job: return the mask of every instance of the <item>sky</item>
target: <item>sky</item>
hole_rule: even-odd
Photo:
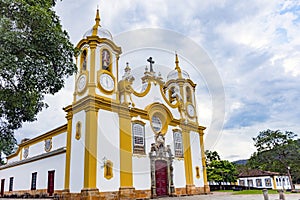
[[[123,45],[124,59],[120,61],[120,66],[125,66],[125,60],[129,59],[132,66],[143,66],[140,60],[135,60],[130,51],[130,40],[126,42],[119,40],[123,37],[127,38],[134,33],[139,33],[140,30],[147,30],[154,35],[144,39],[144,43],[155,41],[150,52],[145,49],[139,50],[142,56],[152,53],[156,59],[156,66],[170,66],[174,64],[173,52],[177,50],[181,61],[181,68],[189,73],[191,77],[197,84],[197,94],[199,124],[207,127],[205,134],[205,148],[219,153],[222,159],[227,159],[231,161],[249,158],[255,150],[252,140],[259,132],[267,129],[287,131],[292,131],[300,135],[300,70],[300,2],[296,0],[280,0],[276,1],[262,0],[253,0],[249,1],[239,0],[191,0],[187,1],[171,0],[155,0],[149,1],[127,0],[118,1],[114,0],[107,1],[93,0],[64,0],[57,2],[55,9],[60,18],[63,27],[69,34],[71,42],[75,45],[81,40],[84,33],[94,25],[95,12],[98,6],[100,10],[101,25],[111,32],[115,42]],[[46,96],[46,101],[50,106],[40,113],[36,122],[24,124],[23,128],[16,131],[16,136],[19,141],[25,137],[33,137],[66,123],[65,114],[62,108],[71,103],[74,89],[74,76],[66,80],[65,88],[53,96]],[[163,59],[158,55],[165,55],[172,64]],[[169,46],[163,46],[165,42],[169,42]],[[178,41],[185,41],[184,45]]]

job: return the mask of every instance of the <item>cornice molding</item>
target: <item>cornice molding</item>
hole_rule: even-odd
[[[64,147],[58,149],[45,153],[29,158],[18,161],[17,161],[10,163],[7,164],[0,167],[0,171],[1,170],[8,168],[9,168],[20,165],[32,162],[46,158],[61,154],[66,152],[66,148]]]

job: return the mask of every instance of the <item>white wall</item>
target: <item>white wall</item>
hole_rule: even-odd
[[[45,140],[43,140],[39,142],[29,146],[29,153],[27,158],[33,157],[41,154],[46,153],[45,148]],[[55,150],[59,148],[67,146],[66,145],[66,132],[52,137],[52,146],[51,151]],[[22,150],[24,156],[24,147]],[[22,161],[24,158],[25,157],[22,157]]]
[[[97,138],[98,142],[97,159],[98,157],[97,168],[97,186],[99,190],[104,192],[107,191],[114,191],[119,190],[120,184],[120,154],[119,123],[119,119],[118,114],[104,110],[98,110],[98,136]],[[104,177],[104,172],[103,163],[104,159],[112,161],[113,165],[113,177],[109,180]]]
[[[204,186],[203,173],[202,158],[201,154],[200,141],[200,137],[198,133],[196,132],[191,131],[190,134],[190,140],[192,159],[192,165],[193,177],[194,183],[196,187],[202,187]],[[200,178],[196,178],[196,166],[200,167],[199,168],[199,170]]]
[[[185,188],[186,186],[185,169],[184,165],[184,161],[183,159],[179,159],[181,160],[175,158],[173,163],[174,169],[173,174],[174,172],[174,182],[175,188]]]
[[[291,189],[291,185],[289,179],[289,177],[287,176],[275,176],[276,189]]]
[[[254,185],[250,187],[265,188],[270,188],[275,189],[273,182],[273,178],[270,176],[261,176],[259,177],[253,177],[239,178],[238,180],[238,184],[240,185],[240,181],[239,180],[244,180],[245,185],[244,186],[248,187],[251,185],[248,185],[248,180],[252,180],[253,184]],[[266,181],[264,180],[268,178],[272,179],[271,180],[271,186],[266,186]],[[261,179],[262,183],[262,186],[257,186],[256,181],[256,179]]]
[[[58,149],[62,147],[66,147],[67,132],[64,132],[64,133],[57,135],[53,137],[52,138],[52,147],[51,151],[54,151],[52,150]]]
[[[72,127],[71,146],[70,171],[70,192],[75,193],[79,193],[83,187],[84,175],[84,159],[85,129],[85,111],[81,111],[73,115]],[[76,133],[76,125],[79,120],[81,123],[81,137],[78,141],[75,137]]]
[[[7,160],[7,163],[11,163],[17,161],[21,160],[20,159],[20,156],[21,150],[16,156],[11,158]]]
[[[150,160],[147,152],[147,155],[143,156],[134,156],[133,159],[133,186],[134,186],[136,190],[149,190],[151,187],[151,175]]]
[[[22,190],[31,190],[31,183],[32,173],[37,172],[37,185],[36,189],[47,189],[48,179],[48,171],[55,170],[54,185],[55,190],[64,190],[64,181],[65,175],[64,177],[65,167],[65,153],[32,162],[27,163],[13,167],[0,170],[0,179],[5,179],[5,191],[9,191],[9,181],[10,177],[14,177],[13,187],[13,191]]]

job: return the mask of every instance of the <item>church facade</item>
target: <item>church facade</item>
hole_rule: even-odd
[[[135,77],[131,74],[131,68],[127,62],[124,73],[119,71],[119,59],[122,53],[121,47],[114,43],[112,36],[109,31],[101,27],[99,13],[97,9],[95,24],[92,29],[87,32],[77,46],[80,51],[76,58],[76,62],[78,69],[75,79],[75,88],[72,104],[64,108],[66,115],[66,124],[32,139],[23,140],[15,153],[7,157],[7,164],[0,167],[1,196],[32,196],[36,197],[51,196],[58,196],[64,199],[133,199],[154,198],[162,196],[194,195],[208,193],[209,189],[206,174],[203,137],[205,128],[198,124],[195,94],[196,85],[190,78],[187,72],[181,69],[178,57],[176,53],[174,68],[165,79],[159,74],[155,72],[153,58],[144,59],[149,62],[142,77]],[[142,86],[140,91],[136,91],[132,86],[137,79],[141,78]]]

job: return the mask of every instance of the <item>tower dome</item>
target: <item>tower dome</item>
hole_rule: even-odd
[[[108,29],[103,28],[100,24],[100,20],[99,9],[97,9],[95,21],[96,22],[94,26],[83,35],[84,39],[85,38],[89,36],[98,36],[100,38],[104,38],[106,39],[113,40],[113,39],[112,35]]]
[[[178,56],[176,53],[176,62],[175,60],[176,65],[175,69],[169,72],[167,76],[167,81],[172,80],[174,80],[180,78],[186,79],[190,79],[189,74],[185,71],[180,69],[182,68],[179,67],[179,63]]]
[[[97,36],[101,38],[105,38],[110,40],[114,40],[113,39],[112,35],[109,30],[104,28],[100,26],[98,26],[97,31],[96,37]],[[92,36],[93,34],[93,28],[92,28],[86,32],[83,36],[84,38],[88,36]]]

